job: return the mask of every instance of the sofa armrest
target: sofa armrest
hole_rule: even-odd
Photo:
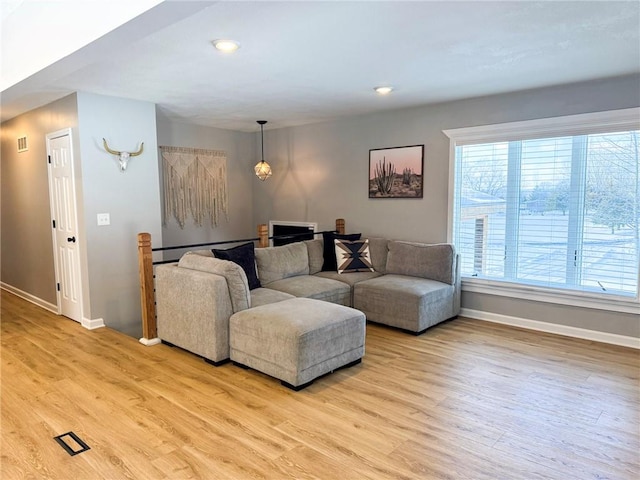
[[[180,267],[174,264],[156,266],[156,302],[158,338],[215,362],[223,361],[229,357],[229,319],[233,312],[228,285],[224,277],[216,274]]]
[[[460,254],[456,253],[455,257],[454,276],[454,285],[455,289],[454,291],[453,306],[453,310],[457,316],[460,312],[461,308],[461,258]]]
[[[251,307],[250,298],[250,291],[247,277],[241,266],[231,261],[208,257],[197,254],[188,251],[178,262],[179,267],[215,274],[221,276],[226,280],[234,313]]]

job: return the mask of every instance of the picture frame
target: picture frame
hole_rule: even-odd
[[[388,198],[423,198],[423,190],[424,180],[423,176],[424,160],[424,144],[418,145],[373,149],[369,149],[369,175],[368,180],[369,198],[373,199]]]

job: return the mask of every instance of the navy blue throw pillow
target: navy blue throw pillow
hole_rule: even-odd
[[[360,240],[361,237],[361,233],[353,234],[338,234],[334,232],[323,232],[323,256],[324,260],[323,264],[322,271],[337,271],[337,263],[335,251],[335,246],[334,239],[353,241]]]
[[[239,246],[228,249],[212,249],[212,252],[215,258],[231,261],[239,265],[244,271],[247,277],[249,288],[251,290],[262,287],[257,275],[255,261],[254,243],[247,243]]]

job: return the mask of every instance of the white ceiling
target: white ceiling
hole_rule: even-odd
[[[177,121],[235,130],[257,131],[256,119],[269,120],[267,127],[282,127],[322,121],[343,116],[541,87],[640,72],[640,1],[513,1],[496,2],[478,1],[342,1],[338,2],[288,1],[164,2],[84,47],[2,92],[2,121],[77,90],[156,103],[163,114]],[[215,38],[233,38],[242,46],[235,54],[221,54],[210,45]],[[385,97],[374,94],[373,87],[385,84],[393,85],[396,91]]]

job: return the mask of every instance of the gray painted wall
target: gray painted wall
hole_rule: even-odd
[[[640,106],[640,75],[347,118],[332,122],[265,132],[265,157],[274,169],[274,177],[262,183],[253,175],[252,166],[258,161],[259,135],[173,123],[156,116],[153,104],[80,93],[68,97],[2,124],[1,179],[2,196],[1,215],[2,281],[47,302],[55,303],[53,256],[51,238],[46,165],[44,161],[46,133],[72,126],[80,193],[79,222],[85,243],[84,297],[86,318],[103,318],[108,326],[139,337],[140,333],[140,313],[135,234],[144,231],[151,233],[155,246],[203,242],[255,236],[255,225],[273,220],[318,221],[320,229],[333,229],[336,216],[346,218],[348,231],[400,239],[440,242],[447,240],[449,153],[448,139],[441,131],[445,129]],[[174,222],[161,229],[158,144],[227,150],[230,199],[230,222],[215,229],[188,226],[182,231]],[[461,300],[465,308],[640,338],[640,322],[635,315],[553,305],[464,292]],[[425,197],[418,200],[369,200],[367,192],[368,149],[425,143]],[[127,173],[120,173],[112,157],[101,149],[101,137],[106,137],[115,149],[135,149],[144,140],[146,153],[132,160]],[[18,154],[15,150],[16,136],[27,133],[30,138],[30,152]],[[96,213],[111,213],[111,227],[97,227]]]
[[[0,250],[3,254],[1,260],[1,282],[52,306],[56,305],[55,277],[48,181],[46,134],[65,128],[71,128],[77,165],[79,161],[76,94],[74,94],[13,119],[2,124],[0,167],[1,211]],[[28,139],[28,151],[17,153],[17,138],[25,134]]]
[[[272,166],[274,174],[262,187],[254,192],[254,223],[265,223],[272,219],[299,221],[318,221],[320,229],[332,229],[336,217],[345,218],[348,231],[400,239],[434,242],[446,242],[448,232],[449,140],[441,130],[464,127],[634,107],[640,106],[640,75],[624,77],[480,98],[347,118],[331,122],[265,132],[265,156]],[[520,301],[491,295],[462,293],[462,307],[494,313],[636,337],[640,337],[640,322],[635,315]],[[424,199],[368,199],[367,181],[369,149],[425,143]]]
[[[169,219],[162,229],[162,239],[152,239],[153,246],[173,246],[204,243],[257,237],[256,226],[253,222],[253,190],[259,181],[252,173],[253,166],[257,161],[255,150],[255,134],[171,122],[159,114],[157,118],[158,145],[163,146],[184,147],[226,151],[229,201],[228,221],[224,221],[213,227],[208,223],[198,227],[190,217],[182,230],[175,219]],[[166,253],[166,259],[177,258],[184,251],[178,250],[172,254]],[[160,165],[160,176],[163,170]],[[217,248],[228,247],[223,245]]]
[[[602,332],[612,333],[632,337],[640,338],[640,319],[638,315],[557,304],[550,304],[522,299],[502,297],[463,291],[461,302],[464,308],[485,312],[491,312],[512,317],[525,319]]]
[[[158,163],[154,104],[89,94],[79,92],[15,118],[2,124],[2,157],[1,161],[2,213],[1,246],[3,251],[1,277],[3,284],[32,298],[41,304],[56,305],[55,278],[46,157],[46,134],[65,128],[72,128],[76,183],[78,200],[78,242],[81,250],[83,317],[88,320],[103,319],[107,326],[137,337],[141,335],[141,318],[136,234],[145,231],[159,238],[161,234]],[[131,160],[126,173],[121,173],[113,156],[105,152],[102,146],[103,136],[112,142],[112,147],[121,150],[135,150],[141,141],[145,141],[145,152]],[[16,152],[16,137],[27,133],[29,140],[29,152]],[[97,226],[96,213],[111,213],[111,226]]]
[[[82,161],[83,200],[88,277],[85,283],[89,285],[91,319],[102,318],[107,326],[137,337],[141,335],[141,315],[137,247],[137,233],[146,232],[159,239],[161,234],[158,158],[155,105],[150,103],[78,92],[78,117],[80,128],[80,146]],[[130,160],[126,172],[120,172],[115,157],[103,150],[102,137],[107,139],[110,147],[116,150],[134,151],[144,141],[144,153]],[[97,213],[109,213],[111,223],[107,226],[97,226]]]

